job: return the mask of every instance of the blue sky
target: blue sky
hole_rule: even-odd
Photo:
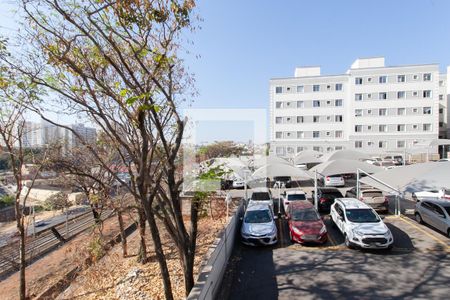
[[[193,108],[268,108],[269,96],[269,78],[292,76],[296,66],[321,65],[323,74],[344,73],[357,57],[385,56],[387,65],[394,65],[428,63],[439,63],[443,72],[450,63],[450,0],[379,0],[375,1],[347,0],[287,0],[283,1],[255,0],[233,0],[221,1],[198,1],[198,14],[205,20],[199,24],[202,28],[191,37],[194,44],[185,47],[192,53],[185,58],[190,70],[195,74],[198,96],[193,104]],[[11,8],[4,4],[9,0],[1,0],[0,9],[0,26],[14,27],[6,10]],[[236,140],[248,141],[247,134],[251,129],[235,130]],[[200,140],[218,140],[217,131],[222,131],[215,128],[208,137],[208,129]]]

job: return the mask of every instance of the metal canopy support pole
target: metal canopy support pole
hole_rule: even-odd
[[[33,219],[32,217],[33,221],[33,236],[35,239],[36,235],[36,229],[35,214],[35,205],[33,205]]]
[[[281,216],[281,209],[280,204],[281,200],[280,202],[281,196],[281,182],[277,181],[278,191],[278,216]]]
[[[247,193],[247,172],[244,171],[244,190],[245,200],[246,202],[248,198]]]
[[[317,211],[318,209],[318,203],[317,186],[317,170],[315,170],[314,175],[314,205],[316,209]]]
[[[359,199],[360,189],[360,172],[358,168],[357,170],[357,175],[356,190],[356,198]]]

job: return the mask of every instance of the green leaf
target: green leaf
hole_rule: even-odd
[[[120,94],[121,97],[124,97],[128,94],[129,90],[127,89],[122,89],[119,94]]]

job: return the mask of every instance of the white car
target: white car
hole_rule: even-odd
[[[384,223],[379,215],[370,207],[366,204],[354,198],[336,198],[334,203],[331,207],[330,211],[331,219],[334,224],[341,231],[344,236],[346,246],[350,248],[357,247],[367,249],[391,249],[394,241],[393,235],[389,229]]]
[[[412,197],[415,201],[432,200],[436,200],[441,199],[446,200],[450,200],[450,190],[443,188],[439,190],[431,190],[416,192],[412,193]]]
[[[248,206],[243,218],[241,229],[241,239],[244,244],[253,246],[262,245],[272,245],[277,243],[277,228],[274,219],[273,212],[269,205],[261,203],[250,203]]]
[[[286,191],[282,198],[283,202],[284,210],[286,213],[288,210],[289,203],[295,201],[303,201],[307,200],[307,195],[304,191],[298,190],[289,191]]]
[[[343,176],[341,175],[328,175],[330,176],[326,176],[323,178],[324,186],[336,187],[345,186],[345,181]]]
[[[245,182],[244,180],[236,179],[232,181],[232,187],[235,189],[244,188],[245,186]]]

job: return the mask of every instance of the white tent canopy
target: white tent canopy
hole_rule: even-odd
[[[291,163],[284,159],[276,156],[264,156],[262,157],[253,161],[253,166],[254,168],[258,168],[269,164],[282,164],[291,165]]]
[[[357,160],[341,159],[327,161],[311,168],[308,172],[312,173],[316,171],[324,176],[332,175],[357,173],[357,169],[360,169],[368,173],[373,173],[380,172],[383,168],[363,162]]]
[[[294,179],[305,180],[311,179],[311,177],[308,173],[293,166],[286,164],[268,164],[257,169],[252,175],[253,178],[267,178],[267,177],[271,178],[281,176],[289,176]]]
[[[359,160],[370,159],[371,155],[359,151],[351,150],[345,149],[347,150],[338,150],[328,154],[326,154],[322,157],[323,161],[329,161],[341,159],[354,160]]]
[[[298,164],[315,163],[319,163],[324,162],[322,158],[323,154],[319,152],[311,150],[306,150],[296,154],[294,158],[294,164]]]
[[[414,192],[426,190],[434,190],[443,188],[450,189],[450,162],[430,162],[426,163],[421,163],[387,170],[373,174],[374,177],[381,181],[386,183],[402,192],[404,191],[409,192]],[[385,191],[392,191],[391,189],[371,178],[365,177],[360,180],[361,182]]]

